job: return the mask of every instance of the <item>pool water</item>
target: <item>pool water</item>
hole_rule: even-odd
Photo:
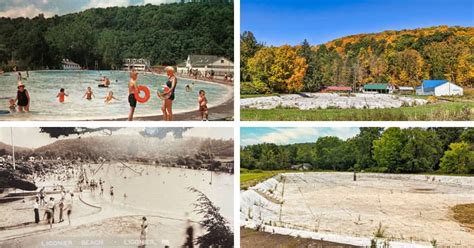
[[[0,120],[87,120],[121,118],[127,117],[130,108],[128,101],[128,90],[129,72],[121,71],[34,71],[29,73],[29,78],[23,81],[30,95],[30,113],[0,114]],[[209,107],[223,103],[232,93],[230,88],[219,84],[183,79],[178,79],[178,84],[175,93],[176,97],[173,103],[173,113],[185,112],[198,109],[197,99],[199,90],[205,90]],[[156,92],[167,82],[167,77],[150,73],[144,74],[140,72],[137,81],[139,85],[145,85],[151,90],[151,99],[143,105],[139,103],[135,111],[135,116],[142,116],[161,115],[162,100],[158,99]],[[9,108],[8,99],[16,97],[17,87],[17,76],[14,72],[0,76],[0,112]],[[102,82],[96,81],[103,76],[109,77],[111,84],[109,88],[100,88],[96,86]],[[91,87],[96,97],[92,100],[87,100],[83,98],[88,86]],[[62,104],[56,96],[61,88],[65,88],[65,92],[69,95]],[[117,99],[108,104],[104,103],[104,99],[111,90]],[[189,93],[185,89],[185,85],[195,85]],[[23,77],[27,76],[22,72]]]

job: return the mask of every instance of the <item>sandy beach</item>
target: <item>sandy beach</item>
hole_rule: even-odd
[[[50,231],[47,221],[42,219],[39,224],[34,224],[33,205],[35,195],[27,196],[22,200],[6,203],[0,205],[0,245],[10,247],[25,247],[52,246],[69,242],[73,245],[83,245],[85,241],[99,246],[130,247],[135,247],[139,244],[141,219],[146,215],[149,226],[147,240],[147,247],[163,247],[167,245],[174,247],[180,246],[185,240],[185,231],[189,222],[193,225],[195,238],[203,232],[198,223],[201,219],[199,215],[193,212],[193,204],[197,196],[188,190],[189,187],[194,187],[204,192],[221,208],[226,218],[232,218],[232,199],[224,196],[226,191],[230,191],[232,187],[231,175],[224,173],[216,173],[212,178],[212,186],[209,182],[211,172],[206,171],[135,164],[130,164],[126,167],[119,163],[104,164],[89,164],[84,167],[90,180],[104,180],[104,193],[100,194],[100,189],[84,187],[81,192],[74,186],[67,186],[65,190],[74,190],[73,208],[70,226],[67,220],[61,223],[56,222]],[[51,179],[55,176],[51,176],[39,183],[40,187],[59,183]],[[47,198],[52,197],[60,200],[60,191],[46,191]],[[68,181],[63,181],[64,184],[71,185],[70,182],[79,179],[75,177]],[[114,198],[110,193],[110,188],[114,185]],[[40,208],[40,217],[43,218],[44,208]],[[55,217],[57,222],[58,214],[56,209]],[[154,190],[149,192],[146,188]]]

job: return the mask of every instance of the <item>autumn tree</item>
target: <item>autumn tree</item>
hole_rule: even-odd
[[[295,49],[288,45],[285,45],[274,49],[274,60],[270,70],[269,85],[274,91],[279,92],[287,92],[291,93],[301,91],[304,85],[303,81],[307,67],[306,60],[302,57],[298,56]]]

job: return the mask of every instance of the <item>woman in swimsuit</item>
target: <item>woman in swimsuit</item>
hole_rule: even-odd
[[[17,101],[18,109],[19,112],[29,112],[29,107],[30,97],[28,92],[25,88],[25,85],[22,84],[22,82],[19,82],[17,94],[15,101]]]
[[[163,113],[165,122],[166,121],[172,121],[173,119],[172,107],[173,101],[175,98],[175,89],[177,84],[177,80],[174,73],[174,68],[170,66],[169,66],[165,68],[165,70],[168,76],[168,81],[166,82],[166,86],[171,89],[170,90],[169,97],[163,101],[163,104],[161,109]]]

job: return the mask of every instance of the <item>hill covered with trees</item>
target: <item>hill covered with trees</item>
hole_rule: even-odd
[[[324,44],[311,46],[306,39],[299,46],[293,46],[269,47],[259,43],[251,32],[244,32],[241,36],[241,69],[242,81],[248,82],[241,87],[244,94],[277,92],[282,93],[305,91],[313,92],[327,86],[338,85],[350,86],[356,88],[368,83],[389,83],[400,86],[420,86],[423,79],[445,79],[463,86],[474,87],[474,27],[458,27],[439,26],[412,30],[386,31],[379,33],[354,35],[340,38]]]
[[[367,127],[360,129],[360,133],[352,138],[345,140],[332,136],[320,137],[317,141],[310,143],[283,145],[270,144],[266,143],[248,146],[241,148],[241,168],[251,169],[274,170],[289,169],[293,165],[309,164],[312,170],[356,171],[398,173],[426,173],[437,172],[451,174],[474,174],[474,128],[410,128],[406,129],[396,128],[377,128]]]
[[[96,61],[100,69],[108,69],[120,67],[124,58],[146,58],[151,60],[152,64],[173,65],[184,61],[189,54],[209,54],[223,56],[233,59],[233,43],[234,16],[232,1],[224,0],[214,1],[198,1],[191,3],[185,3],[121,7],[98,8],[86,10],[82,12],[46,18],[42,15],[32,18],[0,18],[0,66],[5,70],[10,70],[15,65],[22,69],[58,68],[63,58],[67,58],[85,67],[95,68]]]

